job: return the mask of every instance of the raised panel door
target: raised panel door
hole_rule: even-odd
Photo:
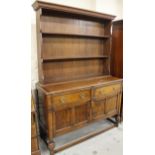
[[[107,100],[103,100],[99,101],[93,102],[92,107],[92,111],[93,119],[97,119],[105,116],[105,101]]]
[[[70,108],[65,108],[67,109],[63,109],[61,110],[55,111],[53,117],[54,115],[54,125],[55,129],[54,130],[54,134],[58,134],[59,133],[64,132],[71,128],[72,124],[72,109]]]
[[[86,103],[82,105],[76,106],[74,108],[74,115],[75,121],[74,125],[77,125],[75,126],[87,123],[89,121],[90,107],[90,102],[88,103]]]
[[[106,99],[105,106],[105,112],[106,114],[110,114],[117,113],[117,105],[118,99],[118,95],[116,95],[111,97],[110,97]]]

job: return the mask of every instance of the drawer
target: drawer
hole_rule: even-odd
[[[38,148],[38,141],[37,137],[33,138],[31,140],[31,151],[35,151],[38,150],[39,146]]]
[[[53,100],[52,107],[55,109],[60,109],[68,107],[71,107],[85,103],[89,101],[90,101],[90,90],[84,90],[80,91],[73,93],[62,94],[54,96],[53,95]]]
[[[94,89],[93,95],[93,99],[97,100],[102,99],[104,99],[111,96],[118,94],[121,90],[121,83],[117,84],[116,84],[105,86],[101,86]]]
[[[37,130],[36,123],[36,119],[35,116],[36,118],[35,113],[32,113],[31,116],[31,137],[33,137],[37,135]]]

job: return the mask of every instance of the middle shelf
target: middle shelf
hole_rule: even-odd
[[[75,33],[58,33],[54,32],[56,33],[52,32],[54,33],[50,32],[42,32],[42,30],[39,31],[42,33],[43,37],[58,36],[56,37],[60,36],[59,37],[63,36],[68,37],[77,37],[81,38],[79,37],[86,38],[93,38],[104,39],[108,39],[112,36],[109,34],[110,35],[105,35],[93,34],[89,34]]]
[[[110,57],[106,55],[102,56],[92,56],[94,57],[90,56],[76,57],[60,57],[46,58],[42,58],[41,61],[44,62],[57,61],[63,61],[76,60],[89,59],[106,59]]]

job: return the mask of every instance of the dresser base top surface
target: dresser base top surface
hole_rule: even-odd
[[[100,77],[89,78],[81,80],[71,81],[58,83],[54,83],[43,85],[39,83],[37,85],[38,88],[40,88],[47,94],[59,93],[67,91],[71,91],[79,89],[83,89],[95,86],[105,85],[111,83],[109,84],[113,83],[120,82],[123,80],[121,79],[116,77],[110,76],[98,76]]]

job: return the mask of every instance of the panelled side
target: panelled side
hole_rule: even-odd
[[[38,68],[39,82],[42,83],[44,82],[44,77],[42,63],[42,59],[41,61],[42,55],[42,34],[40,30],[40,20],[42,12],[42,9],[38,9],[36,12],[36,25],[37,39],[37,50],[38,64]]]

